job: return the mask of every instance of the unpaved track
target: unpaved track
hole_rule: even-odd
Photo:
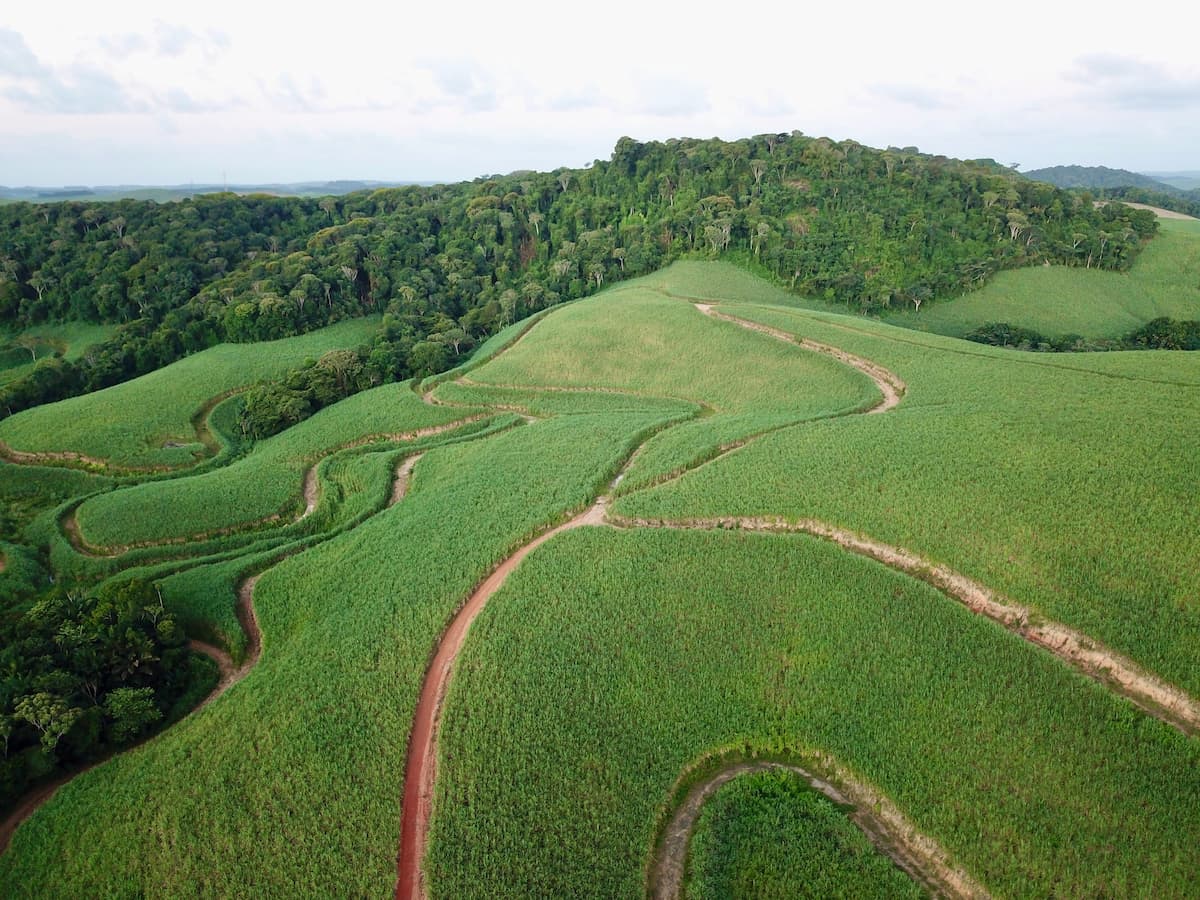
[[[799,339],[784,331],[739,317],[716,311],[712,304],[695,302],[696,309],[710,317],[732,323],[788,343],[796,344],[804,349],[830,356],[858,370],[869,377],[876,385],[884,397],[881,401],[865,411],[869,414],[882,413],[890,410],[898,405],[906,390],[906,385],[897,375],[879,364],[832,346],[807,339]]]
[[[1191,735],[1200,732],[1200,702],[1076,631],[1056,623],[1036,622],[1029,609],[1007,602],[983,586],[942,565],[931,563],[912,553],[815,520],[788,522],[782,519],[737,517],[668,521],[628,519],[608,520],[607,501],[641,448],[637,448],[606,494],[584,513],[543,533],[513,553],[473,592],[443,634],[425,677],[410,734],[402,808],[401,843],[398,858],[397,900],[415,900],[426,897],[421,872],[434,791],[440,711],[455,663],[473,619],[527,554],[557,534],[582,525],[694,529],[736,528],[768,532],[803,532],[821,537],[931,584],[972,611],[985,615],[1131,700],[1144,711]],[[851,818],[876,842],[886,840],[890,857],[939,896],[988,897],[987,891],[966,873],[952,866],[944,850],[931,838],[916,831],[887,797],[859,782],[829,757],[822,770],[839,773],[843,793],[857,808]],[[862,414],[877,414],[896,408],[906,392],[906,385],[896,374],[871,360],[767,326],[714,310],[713,304],[689,300],[704,314],[834,358],[861,371],[876,384],[883,398]],[[671,826],[682,845],[669,853],[684,854],[696,813],[711,790],[701,793],[685,826]],[[671,860],[655,859],[650,869],[654,896],[677,896],[678,885],[662,894],[657,887],[660,867],[676,865]],[[423,394],[424,402],[436,405],[435,386]],[[749,439],[722,449],[721,456],[746,444]],[[684,469],[671,476],[678,478],[691,469]],[[797,768],[812,783],[812,775]]]
[[[1012,602],[945,565],[931,562],[908,550],[879,542],[827,523],[809,519],[794,522],[770,517],[718,517],[677,520],[618,518],[607,523],[625,528],[663,528],[683,530],[735,529],[763,533],[804,533],[830,540],[845,549],[926,582],[971,611],[991,619],[1026,640],[1048,650],[1075,669],[1125,697],[1148,714],[1190,735],[1200,734],[1200,702],[1173,685],[1148,672],[1130,660],[1081,633],[1059,623],[1042,620],[1028,608]]]
[[[189,715],[202,709],[214,701],[249,673],[261,655],[261,636],[253,601],[254,590],[263,573],[258,573],[244,579],[239,586],[236,614],[246,639],[245,657],[240,665],[235,665],[227,650],[197,639],[189,640],[189,647],[210,657],[218,666],[219,680],[209,695],[190,711]],[[57,779],[39,786],[24,796],[17,806],[0,822],[0,854],[4,853],[18,826],[54,794],[65,783],[105,761],[100,760],[79,769],[65,773]],[[388,507],[392,506],[405,497],[412,469],[423,454],[418,453],[405,459],[397,469]],[[272,567],[292,555],[288,554],[275,562]],[[310,505],[315,509],[315,501],[310,500]],[[308,471],[315,475],[315,466]],[[306,480],[306,498],[309,493]],[[120,752],[133,748],[125,747]]]
[[[423,682],[410,734],[402,806],[401,839],[398,860],[398,875],[395,897],[404,899],[425,897],[420,868],[425,849],[436,775],[437,740],[441,709],[455,662],[471,624],[487,602],[529,553],[559,533],[585,525],[603,524],[607,498],[602,497],[586,510],[568,521],[548,530],[524,545],[500,564],[471,594],[453,618],[440,640]]]
[[[270,524],[283,521],[284,516],[278,513],[250,522],[224,528],[182,536],[113,547],[103,547],[87,544],[78,525],[75,506],[61,518],[61,529],[74,550],[84,556],[101,559],[115,558],[136,549],[178,546],[209,539],[250,532]],[[328,450],[323,458],[306,469],[302,484],[302,495],[306,507],[293,519],[283,525],[296,524],[311,515],[319,504],[321,487],[317,469],[323,459],[344,450],[376,443],[401,443],[438,435],[484,419],[488,414],[477,414],[440,425],[422,428],[407,432],[373,434],[350,441]]]
[[[948,854],[936,841],[918,831],[895,805],[876,789],[858,779],[826,754],[820,754],[820,775],[798,765],[764,761],[739,761],[728,764],[690,789],[665,827],[648,879],[650,896],[658,900],[676,900],[681,894],[691,835],[704,804],[718,788],[740,775],[772,770],[788,771],[805,779],[810,786],[839,804],[854,807],[847,816],[879,850],[935,897],[988,898],[990,894],[966,872],[954,866]]]
[[[188,715],[203,709],[245,676],[257,661],[261,651],[261,638],[253,605],[253,592],[260,576],[254,575],[243,581],[239,588],[237,615],[247,639],[245,658],[240,666],[235,666],[228,652],[205,642],[193,639],[189,643],[189,647],[212,658],[219,668],[219,681],[213,689]],[[52,796],[62,785],[112,758],[115,753],[80,768],[64,773],[52,781],[40,785],[25,795],[0,823],[0,854],[5,852],[18,826]],[[165,732],[160,732],[116,752],[123,753]]]
[[[392,506],[399,502],[406,495],[412,471],[417,462],[422,458],[423,454],[419,453],[403,459],[396,469],[392,492],[389,499],[388,506]]]
[[[108,475],[131,475],[156,474],[179,471],[189,466],[123,466],[104,459],[72,451],[25,451],[17,450],[0,441],[0,459],[18,465],[60,465]],[[209,419],[215,407],[228,398],[247,389],[243,386],[219,394],[208,399],[192,416],[190,420],[195,433],[195,442],[203,445],[207,451],[206,456],[210,457],[221,451],[220,443],[211,429]],[[204,459],[198,459],[190,465],[199,464]]]

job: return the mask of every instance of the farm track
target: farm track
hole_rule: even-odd
[[[23,451],[17,450],[0,441],[0,460],[19,465],[59,465],[99,474],[118,476],[127,475],[133,476],[181,472],[189,466],[123,466],[104,459],[72,451]],[[222,447],[209,423],[212,412],[224,400],[246,390],[246,385],[220,393],[208,399],[192,416],[190,420],[195,434],[195,442],[204,446],[207,452],[204,457],[196,459],[191,465],[197,465],[219,453]]]
[[[305,505],[302,511],[290,521],[284,522],[284,514],[278,513],[251,522],[225,528],[183,536],[111,547],[94,546],[86,542],[79,528],[76,514],[77,506],[63,515],[60,523],[63,533],[75,551],[91,558],[112,559],[136,549],[178,546],[214,538],[254,532],[274,523],[283,522],[283,527],[301,522],[315,511],[319,503],[321,488],[317,470],[323,460],[341,451],[377,443],[401,443],[438,435],[484,419],[486,414],[465,417],[453,422],[402,433],[382,433],[365,436],[327,450],[321,458],[306,469],[302,485],[301,495]]]
[[[927,583],[976,614],[990,619],[1027,641],[1048,651],[1072,667],[1124,697],[1145,712],[1188,735],[1200,734],[1200,703],[1182,690],[1148,672],[1129,659],[1077,631],[1059,623],[1041,620],[1031,609],[1012,602],[949,567],[923,559],[912,551],[879,542],[818,520],[791,521],[769,517],[723,517],[670,520],[615,517],[607,519],[605,524],[630,529],[716,530],[729,529],[759,533],[807,534],[829,540],[846,550],[871,559]]]
[[[927,561],[903,548],[893,547],[816,520],[794,522],[764,517],[725,517],[679,521],[608,518],[607,506],[626,472],[646,442],[635,449],[608,490],[581,514],[540,534],[510,555],[474,590],[450,622],[436,648],[422,686],[410,736],[404,786],[396,900],[417,900],[425,897],[421,868],[432,810],[441,710],[455,664],[470,626],[489,599],[528,554],[557,534],[585,525],[633,528],[713,529],[727,528],[776,533],[800,532],[818,536],[930,584],[975,613],[986,616],[1121,695],[1148,714],[1188,734],[1200,734],[1200,704],[1178,688],[1141,669],[1137,664],[1062,624],[1040,621],[1029,609],[1005,601],[990,590],[947,567]],[[883,794],[856,781],[831,758],[824,769],[837,773],[844,795],[856,807],[850,818],[899,865],[940,896],[988,897],[987,891],[950,863],[947,855],[933,839],[918,832]],[[897,375],[881,365],[832,346],[797,337],[779,329],[714,310],[713,305],[694,298],[676,298],[691,301],[700,313],[839,360],[865,374],[881,392],[883,398],[860,414],[878,414],[897,407],[907,387]],[[678,896],[678,878],[660,892],[660,869],[677,863],[660,857],[651,862],[648,888],[656,898]],[[712,789],[702,792],[679,835],[664,853],[684,855],[697,812]],[[743,447],[756,435],[720,449],[716,459]],[[421,395],[426,403],[437,404],[435,385]],[[709,462],[712,458],[671,474],[675,479]],[[797,768],[812,784],[814,776]]]
[[[967,873],[953,865],[947,852],[934,840],[918,831],[895,805],[876,789],[859,780],[827,754],[818,754],[812,770],[793,763],[747,760],[728,763],[689,789],[664,828],[648,879],[648,895],[656,900],[674,900],[681,896],[690,839],[704,804],[721,786],[742,775],[765,771],[787,771],[802,778],[815,790],[842,806],[852,807],[846,815],[867,837],[876,848],[935,897],[983,899],[991,895]]]
[[[254,591],[263,573],[307,547],[279,556],[265,569],[244,579],[238,586],[236,616],[246,638],[245,655],[240,665],[236,664],[227,650],[194,638],[188,642],[190,648],[211,658],[217,664],[219,675],[218,682],[209,694],[186,715],[192,715],[209,705],[246,676],[258,661],[262,648],[261,634],[254,606]],[[62,786],[74,778],[111,759],[115,753],[33,788],[0,822],[0,855],[5,852],[17,827],[51,797]],[[392,507],[405,497],[412,469],[423,454],[418,453],[406,458],[397,468],[387,507]],[[166,732],[159,732],[129,747],[122,748],[118,753],[124,753]]]

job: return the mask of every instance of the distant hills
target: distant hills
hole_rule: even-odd
[[[1138,187],[1168,193],[1181,193],[1186,189],[1172,184],[1164,180],[1124,169],[1114,169],[1103,166],[1088,166],[1070,165],[1049,167],[1022,173],[1030,179],[1047,183],[1063,188],[1104,189],[1122,187]]]
[[[1186,172],[1154,172],[1142,173],[1183,191],[1195,191],[1200,189],[1200,171],[1190,171]]]
[[[1045,168],[1022,173],[1025,177],[1066,189],[1085,189],[1095,192],[1098,196],[1148,204],[1193,216],[1200,217],[1200,172],[1175,172],[1152,175],[1101,166],[1092,167],[1071,165]]]
[[[211,183],[160,186],[136,185],[65,186],[59,187],[35,186],[8,187],[0,185],[0,201],[52,202],[74,200],[104,201],[125,199],[165,201],[177,200],[198,195],[229,192],[241,195],[254,194],[304,197],[339,196],[359,191],[413,185],[428,185],[432,182],[404,181],[333,180],[291,183],[239,184],[226,185]]]

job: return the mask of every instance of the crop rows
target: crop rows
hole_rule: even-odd
[[[871,844],[832,801],[812,789],[794,774],[778,770],[751,773],[734,779],[714,792],[701,814],[691,842],[684,896],[690,900],[722,900],[729,897],[764,898],[788,896],[829,897],[918,898],[924,895],[917,885]]]
[[[15,450],[39,453],[77,453],[121,467],[175,467],[192,463],[204,448],[198,443],[191,422],[192,414],[211,398],[261,379],[278,375],[330,349],[353,346],[368,339],[378,325],[370,318],[353,320],[293,338],[255,344],[249,353],[245,345],[223,344],[195,354],[171,366],[114,387],[22,412],[0,422],[0,440]]]
[[[738,315],[846,348],[903,374],[909,389],[901,406],[884,416],[847,417],[784,430],[764,437],[738,453],[665,485],[622,499],[614,508],[619,515],[654,519],[771,515],[792,519],[815,518],[936,559],[1117,649],[1196,696],[1200,687],[1194,652],[1200,641],[1195,572],[1181,561],[1200,558],[1200,510],[1194,502],[1200,435],[1193,423],[1200,408],[1200,356],[1168,353],[1094,354],[1047,365],[1044,356],[983,348],[963,352],[959,343],[934,336],[918,336],[843,317],[741,306]]]
[[[433,896],[569,895],[580,883],[607,897],[640,894],[650,849],[676,779],[694,759],[721,747],[780,757],[822,749],[885,793],[972,874],[997,893],[1127,894],[1153,885],[1160,894],[1186,893],[1197,865],[1200,746],[1038,651],[954,605],[925,585],[802,536],[582,529],[562,535],[529,557],[475,622],[447,700],[428,871]]]
[[[258,443],[250,454],[234,463],[196,477],[151,482],[98,496],[80,505],[76,516],[82,536],[92,546],[123,546],[251,525],[267,518],[297,512],[304,506],[301,494],[306,470],[331,450],[365,438],[416,432],[447,424],[479,413],[425,405],[405,383],[386,385],[359,393],[323,410],[283,433]]]

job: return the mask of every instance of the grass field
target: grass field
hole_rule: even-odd
[[[408,498],[348,534],[288,560],[263,576],[255,595],[264,641],[263,657],[250,675],[215,703],[146,745],[72,781],[17,833],[9,852],[0,857],[0,887],[10,896],[174,894],[185,884],[202,894],[385,895],[393,890],[406,734],[428,653],[448,617],[483,574],[534,531],[588,502],[610,477],[639,432],[661,420],[657,413],[564,416],[506,432],[488,440],[429,451],[416,467]]]
[[[787,772],[761,772],[742,776],[721,787],[707,803],[693,835],[688,861],[689,875],[684,895],[689,900],[721,900],[732,897],[760,900],[783,897],[812,898],[844,897],[921,898],[924,892],[872,846],[836,805]]]
[[[177,467],[193,463],[206,449],[198,440],[192,419],[210,399],[227,392],[282,373],[330,349],[355,346],[370,339],[378,320],[368,318],[348,321],[301,336],[252,345],[221,344],[139,378],[94,393],[27,410],[0,422],[0,440],[15,450],[39,453],[73,452],[128,468]]]
[[[32,372],[37,361],[58,355],[68,360],[80,359],[88,348],[105,340],[115,331],[115,326],[76,322],[70,322],[57,325],[41,325],[26,330],[18,334],[0,335],[0,387]]]
[[[425,405],[407,382],[391,384],[361,392],[323,410],[281,434],[257,443],[251,453],[229,465],[192,478],[148,482],[92,498],[80,506],[76,515],[82,537],[91,545],[102,547],[131,545],[233,528],[244,528],[273,516],[292,519],[304,509],[303,488],[306,470],[332,450],[372,438],[379,440],[433,428],[481,414],[480,410]]]
[[[590,504],[637,449],[611,513],[653,519],[723,516],[814,518],[916,551],[1127,654],[1159,675],[1200,695],[1200,581],[1189,561],[1200,558],[1200,355],[1156,352],[1045,356],[1006,351],[808,308],[732,266],[686,263],[562,308],[496,337],[467,365],[417,388],[390,385],[332,406],[224,468],[102,492],[81,505],[77,520],[90,541],[121,544],[251,523],[297,503],[302,473],[317,461],[323,501],[304,523],[102,560],[73,553],[49,510],[25,529],[62,578],[146,575],[190,631],[242,652],[233,604],[240,579],[266,568],[254,595],[264,652],[244,681],[149,743],[73,780],[19,829],[0,861],[0,893],[6,896],[253,895],[393,895],[408,733],[428,661],[449,619],[488,572],[531,538]],[[445,701],[427,873],[432,896],[641,896],[652,848],[682,773],[720,751],[807,763],[825,753],[883,794],[996,895],[1191,895],[1200,863],[1200,746],[1046,653],[917,580],[808,536],[587,527],[559,535],[530,555],[475,622]],[[841,812],[818,811],[816,833],[783,789],[780,797],[713,806],[696,846],[716,883],[738,871],[790,878],[862,860],[841,837],[815,855],[772,857],[763,826],[795,834],[839,834]],[[726,312],[854,353],[889,369],[908,385],[897,408],[865,417],[881,395],[869,377],[832,358],[700,313],[686,297],[718,301]],[[396,463],[412,448],[363,446],[328,455],[361,436],[460,419],[483,409],[497,419],[429,438],[402,502],[386,508]],[[65,470],[0,465],[0,499],[42,510],[22,471],[63,499],[105,489],[113,480]],[[93,440],[137,461],[155,457],[143,439],[163,426],[133,422]],[[184,427],[207,396],[153,388],[172,401],[161,417]],[[761,433],[746,446],[713,460],[719,447]]]
[[[1151,889],[1164,896],[1187,895],[1199,861],[1200,746],[1063,667],[1056,660],[950,602],[930,587],[807,537],[589,528],[565,533],[530,556],[475,622],[447,702],[428,866],[432,897],[569,896],[585,883],[591,896],[638,896],[657,822],[677,777],[713,748],[744,747],[779,756],[823,750],[879,788],[996,895],[1123,896]]]
[[[851,417],[778,432],[671,484],[624,499],[615,508],[618,513],[654,518],[726,515],[812,517],[917,551],[1113,646],[1196,695],[1199,691],[1200,605],[1195,571],[1181,561],[1200,558],[1200,515],[1195,489],[1200,448],[1200,354],[1159,352],[1075,355],[1061,358],[967,345],[943,337],[918,335],[860,319],[742,306],[737,314],[848,349],[899,372],[909,386],[901,406],[883,416]]]
[[[1000,272],[979,290],[957,298],[926,305],[919,313],[907,311],[884,317],[891,324],[959,337],[986,323],[1003,322],[1034,330],[1051,338],[1072,334],[1090,338],[1119,338],[1157,317],[1200,320],[1200,222],[1160,220],[1160,234],[1144,249],[1128,274],[1067,267],[1034,267]]]
[[[728,442],[790,423],[841,414],[868,406],[879,397],[867,377],[822,355],[763,339],[735,326],[713,321],[688,304],[661,294],[662,285],[705,283],[704,269],[691,265],[625,284],[589,302],[573,305],[536,327],[532,337],[470,375],[474,381],[492,385],[538,385],[619,390],[645,396],[677,398],[706,406],[712,414],[660,434],[645,447],[627,478],[628,485],[641,485],[706,456]],[[760,283],[731,266],[721,266],[722,286],[741,285],[742,290]]]

